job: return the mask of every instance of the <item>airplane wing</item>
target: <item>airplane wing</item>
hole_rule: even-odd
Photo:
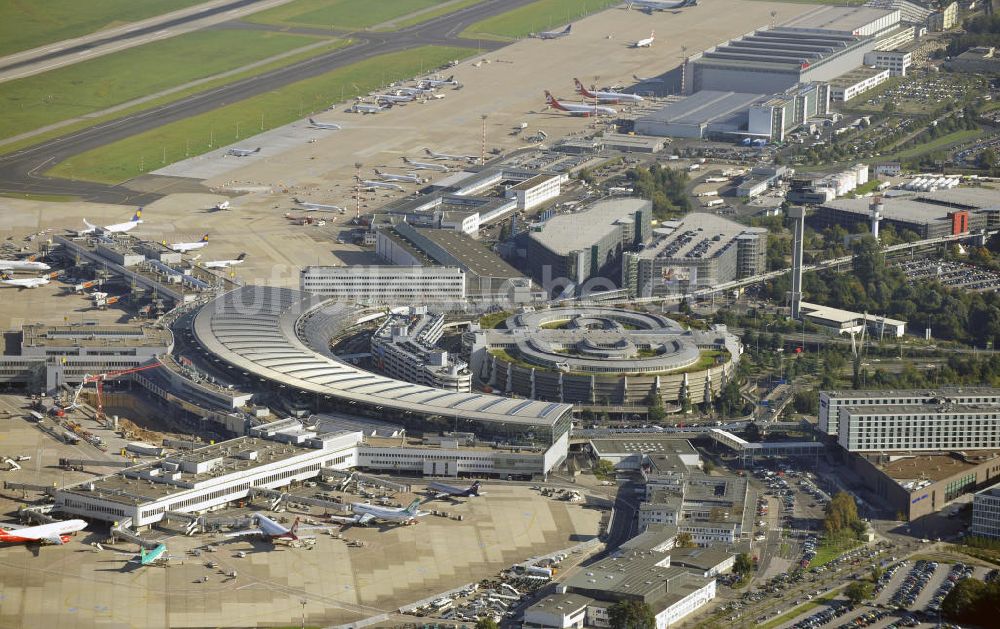
[[[60,535],[53,535],[55,536],[50,536],[35,538],[50,544],[61,545],[64,543]]]
[[[357,519],[357,523],[361,525],[365,525],[374,520],[376,517],[368,513],[361,515],[361,517]]]
[[[263,530],[258,528],[259,529],[249,529],[241,531],[226,533],[225,536],[228,537],[238,537],[247,536],[262,535],[266,535]]]
[[[313,526],[299,526],[295,531],[316,531],[331,530],[337,527],[327,526],[315,525]]]

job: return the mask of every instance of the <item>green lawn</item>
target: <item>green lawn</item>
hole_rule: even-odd
[[[912,158],[950,145],[959,143],[974,139],[982,135],[983,131],[979,129],[972,130],[962,130],[941,136],[929,142],[912,147],[898,152],[888,157],[883,156],[882,160],[900,160]]]
[[[446,14],[451,13],[478,3],[482,0],[456,0],[431,10],[426,11],[409,18],[400,20],[392,24],[392,30],[398,30],[421,23]]]
[[[623,4],[621,0],[539,0],[533,3],[473,24],[462,33],[463,37],[472,38],[507,40],[520,38],[566,24],[585,16],[615,5]]]
[[[8,137],[63,120],[95,112],[124,102],[235,68],[317,42],[318,38],[280,33],[250,31],[222,30],[193,32],[5,83],[0,91],[0,138]]]
[[[41,1],[23,0],[9,0],[0,4],[0,56],[83,35],[109,27],[133,22],[198,4],[204,0],[99,0],[45,0]]]
[[[264,130],[287,124],[310,113],[323,110],[333,103],[365,93],[386,83],[414,76],[420,72],[475,53],[469,48],[426,46],[395,53],[382,55],[230,105],[149,131],[73,157],[49,171],[53,176],[110,183],[118,183],[163,166],[237,141]]]
[[[343,39],[331,39],[322,46],[287,55],[281,59],[221,78],[203,82],[133,106],[100,116],[89,117],[75,122],[13,142],[0,144],[0,155],[16,151],[86,128],[114,120],[141,111],[154,108],[185,97],[281,68],[350,45],[353,40]]]
[[[345,29],[364,29],[427,8],[443,3],[447,0],[294,0],[286,4],[248,16],[245,21],[269,24],[319,27]],[[419,20],[428,19],[435,16],[428,12],[427,17]]]
[[[824,537],[816,549],[816,556],[811,561],[809,565],[810,568],[822,566],[830,562],[849,550],[861,545],[860,541],[853,537],[848,535],[838,537],[834,538]]]

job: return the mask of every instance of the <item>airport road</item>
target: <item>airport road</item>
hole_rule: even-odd
[[[148,110],[79,131],[0,157],[0,192],[74,195],[90,201],[126,204],[145,204],[159,198],[159,194],[132,190],[126,187],[45,177],[44,171],[71,156],[180,120],[305,79],[381,54],[395,52],[428,44],[477,46],[484,49],[499,48],[504,43],[463,40],[457,34],[473,23],[528,3],[533,0],[486,0],[486,1],[397,32],[385,33],[367,33],[354,45]]]

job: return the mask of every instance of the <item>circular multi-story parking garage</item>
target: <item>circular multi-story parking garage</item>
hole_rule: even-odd
[[[569,404],[518,399],[482,393],[455,392],[406,382],[360,369],[333,356],[328,347],[329,339],[353,324],[376,315],[292,289],[250,285],[226,294],[203,306],[194,318],[192,333],[207,359],[225,368],[234,379],[252,383],[261,397],[280,396],[318,411],[339,411],[382,419],[417,430],[470,432],[481,438],[548,449],[546,456],[559,456],[568,438],[572,408]]]
[[[664,402],[688,401],[698,403],[710,400],[723,387],[739,356],[740,342],[721,325],[707,330],[687,330],[675,321],[659,315],[616,308],[584,307],[560,307],[511,315],[497,328],[471,331],[464,337],[472,368],[479,378],[497,390],[534,399],[587,404],[645,404],[658,395]]]

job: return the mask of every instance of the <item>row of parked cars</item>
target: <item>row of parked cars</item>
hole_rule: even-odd
[[[850,621],[839,626],[838,629],[859,629],[877,623],[890,614],[890,610],[873,610],[861,614]]]
[[[957,563],[952,566],[947,578],[938,588],[926,608],[929,613],[936,613],[940,611],[942,602],[955,586],[959,580],[972,577],[974,569],[970,566],[961,563]]]
[[[835,604],[800,621],[789,629],[813,629],[821,627],[836,618],[840,618],[854,609],[853,605],[846,603]]]
[[[908,608],[912,606],[938,567],[938,562],[923,560],[918,560],[890,600],[890,605],[899,608]]]

